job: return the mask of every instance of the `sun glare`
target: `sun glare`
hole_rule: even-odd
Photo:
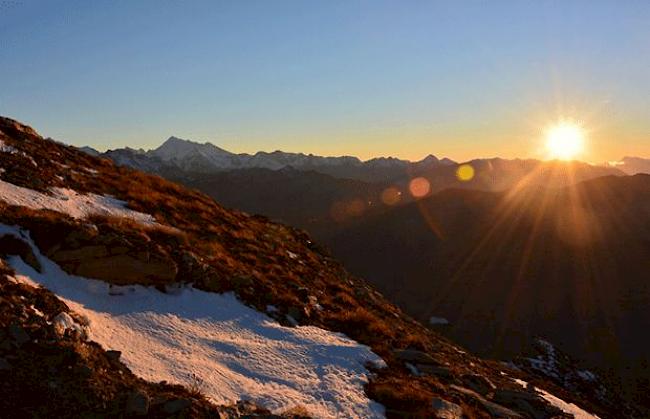
[[[564,160],[571,160],[576,158],[583,152],[584,148],[585,136],[583,128],[578,124],[571,122],[561,122],[549,127],[546,133],[546,148],[550,158]]]

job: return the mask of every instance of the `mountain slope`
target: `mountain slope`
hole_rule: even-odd
[[[262,384],[255,400],[278,411],[292,406],[282,400],[289,392],[275,392],[281,386],[295,388],[303,409],[315,416],[378,416],[460,417],[557,417],[563,411],[560,402],[549,403],[541,389],[605,418],[635,415],[614,396],[599,399],[585,396],[495,362],[478,359],[409,318],[360,279],[349,274],[303,232],[257,217],[225,209],[206,196],[156,177],[112,164],[40,137],[34,130],[4,117],[0,121],[0,225],[0,257],[12,266],[4,265],[0,281],[8,299],[27,314],[26,318],[9,309],[1,322],[4,343],[0,348],[1,368],[12,387],[24,389],[32,381],[66,380],[66,392],[43,391],[41,407],[56,404],[59,397],[73,405],[75,396],[93,398],[75,407],[78,413],[93,406],[104,414],[123,412],[146,403],[152,414],[201,416],[198,409],[219,410],[212,402],[249,395],[236,380],[249,379]],[[128,396],[127,380],[111,374],[111,380],[124,390],[110,391],[100,383],[90,387],[75,371],[92,376],[103,368],[89,362],[67,370],[68,364],[30,371],[30,363],[52,365],[47,356],[61,346],[60,338],[34,339],[39,329],[50,336],[57,331],[64,339],[74,339],[69,355],[81,360],[92,346],[97,359],[113,359],[130,381],[134,376],[116,359],[121,356],[85,339],[86,332],[105,345],[122,343],[124,361],[135,372],[155,381],[168,372],[175,382],[193,388],[192,378],[172,373],[183,361],[204,360],[201,350],[209,348],[223,366],[201,370],[206,388],[190,391],[175,386],[176,400],[160,396],[171,388],[138,380],[138,395]],[[299,375],[313,367],[315,374],[303,377],[314,384],[274,373],[272,368],[289,365]],[[41,294],[51,305],[26,306],[18,293]],[[270,338],[285,348],[281,358],[267,357]],[[345,405],[338,403],[336,382],[348,386]],[[354,359],[376,361],[381,357],[387,366],[353,364]],[[149,359],[154,375],[147,375],[137,359]],[[5,408],[16,408],[23,397],[3,400]],[[212,380],[210,373],[233,371],[233,375]],[[516,379],[534,383],[534,387],[522,388]],[[147,357],[146,349],[155,347],[155,358]],[[259,369],[243,361],[260,362]],[[235,336],[247,337],[238,345]],[[192,329],[201,335],[189,338]],[[224,386],[211,386],[220,379]],[[187,339],[182,345],[174,337]]]
[[[351,271],[367,278],[390,299],[425,322],[432,316],[444,318],[451,324],[441,327],[449,336],[483,355],[510,358],[526,350],[537,336],[543,336],[590,368],[595,368],[626,383],[629,399],[645,398],[649,342],[644,332],[650,324],[647,273],[650,269],[650,176],[638,175],[631,177],[603,177],[565,188],[526,187],[498,193],[463,190],[447,190],[423,200],[360,221],[322,238]]]

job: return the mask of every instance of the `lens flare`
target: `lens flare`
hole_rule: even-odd
[[[401,191],[395,187],[389,187],[383,191],[381,195],[381,199],[383,203],[390,206],[395,205],[400,202],[401,198]]]
[[[422,177],[418,177],[411,180],[409,184],[409,190],[412,196],[416,198],[421,198],[427,195],[431,191],[430,183],[428,180]]]
[[[463,164],[458,167],[456,171],[456,176],[458,180],[465,182],[469,181],[473,179],[475,174],[474,168],[469,164]]]

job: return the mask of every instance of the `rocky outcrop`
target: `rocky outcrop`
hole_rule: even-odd
[[[130,239],[116,234],[99,234],[91,228],[84,229],[77,226],[45,250],[47,256],[62,267],[67,272],[84,277],[98,279],[115,284],[127,284],[140,283],[144,285],[151,284],[163,284],[173,282],[178,274],[178,266],[174,259],[164,250],[159,246],[155,244],[145,235],[136,236]]]

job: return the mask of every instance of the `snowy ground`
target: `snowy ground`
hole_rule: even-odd
[[[71,189],[57,188],[52,188],[52,195],[45,194],[31,189],[22,187],[0,180],[0,200],[12,205],[23,206],[33,209],[48,209],[69,215],[74,218],[83,218],[93,215],[111,216],[128,218],[146,224],[155,224],[155,220],[151,215],[131,210],[125,207],[126,203],[115,198],[93,194],[81,194]]]
[[[252,400],[276,412],[302,405],[315,417],[384,417],[383,406],[368,399],[363,390],[368,373],[364,365],[368,361],[380,365],[384,362],[368,348],[339,334],[314,327],[284,328],[272,319],[244,305],[231,294],[222,295],[186,288],[172,294],[165,294],[151,288],[136,286],[122,288],[124,295],[109,295],[108,285],[103,282],[69,275],[39,253],[27,234],[15,228],[0,225],[0,234],[21,235],[33,248],[43,267],[43,274],[39,274],[17,257],[8,261],[16,271],[20,280],[43,285],[64,300],[72,310],[90,319],[90,338],[106,348],[122,351],[122,358],[134,373],[150,381],[165,381],[189,385],[193,383],[192,374],[196,375],[204,393],[217,402],[229,402],[240,398]]]
[[[601,419],[597,416],[587,412],[576,405],[572,403],[568,403],[544,390],[539,388],[535,388],[535,391],[539,393],[541,397],[554,406],[566,413],[572,414],[575,419]],[[524,387],[528,387],[528,383],[526,381],[518,379],[513,379],[516,383]]]

